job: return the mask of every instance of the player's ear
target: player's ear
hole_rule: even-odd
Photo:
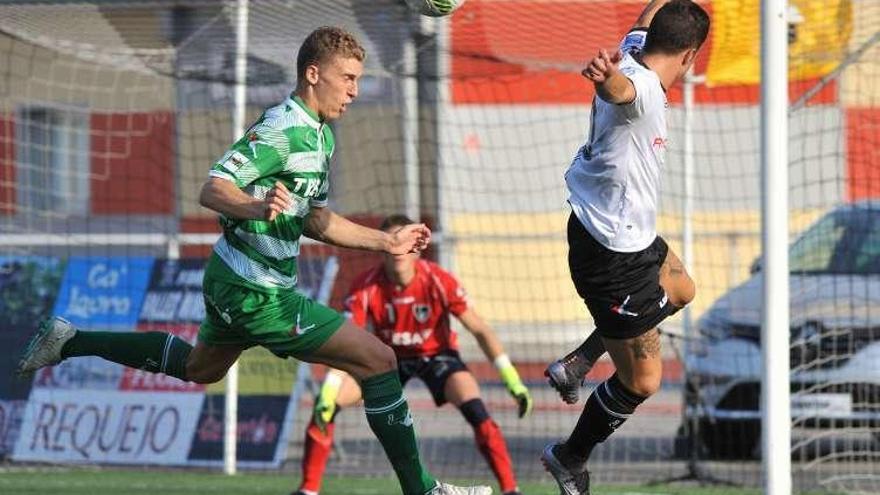
[[[694,62],[698,53],[698,49],[691,48],[685,51],[682,58],[682,65],[686,67],[690,67]]]
[[[317,64],[309,64],[305,70],[305,78],[309,83],[313,85],[317,84],[319,77],[319,68]]]

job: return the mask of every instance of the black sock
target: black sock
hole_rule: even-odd
[[[79,330],[63,347],[61,353],[63,358],[82,356],[97,356],[130,367],[156,373],[160,372],[186,381],[186,361],[193,347],[178,337],[162,332],[104,332]]]
[[[625,388],[615,373],[612,377],[597,386],[594,390],[586,403],[583,411],[572,433],[564,445],[565,451],[576,463],[585,463],[595,446],[605,440],[621,425],[626,421],[640,403],[648,398],[634,393]]]

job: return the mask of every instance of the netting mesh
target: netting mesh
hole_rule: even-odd
[[[536,399],[535,413],[524,421],[470,336],[462,334],[463,356],[479,380],[488,409],[504,431],[520,479],[547,480],[536,460],[543,444],[567,436],[581,408],[562,404],[540,376],[545,364],[577,345],[593,327],[568,278],[564,232],[567,210],[563,173],[587,134],[592,89],[578,73],[584,61],[599,47],[614,47],[644,7],[639,1],[470,0],[453,17],[435,21],[413,19],[402,1],[250,1],[247,70],[247,122],[289,94],[295,80],[295,53],[304,36],[319,25],[342,25],[360,37],[369,53],[358,100],[334,127],[339,145],[332,172],[331,207],[374,226],[382,216],[414,207],[439,235],[430,255],[457,275],[480,313],[493,325]],[[10,2],[0,6],[0,287],[3,314],[30,315],[0,323],[4,347],[19,348],[36,324],[37,315],[74,307],[90,328],[140,332],[158,324],[193,339],[201,312],[152,313],[144,295],[199,291],[197,286],[163,281],[199,269],[218,230],[213,214],[198,206],[197,195],[208,169],[233,140],[232,121],[236,18],[236,2]],[[690,310],[664,323],[665,387],[593,456],[596,483],[637,483],[686,477],[759,487],[760,301],[760,129],[757,0],[700,2],[713,16],[712,34],[695,67],[693,106],[686,109],[682,86],[669,89],[670,140],[661,198],[660,233],[689,265],[699,292]],[[793,0],[790,15],[791,85],[789,186],[792,241],[792,312],[793,472],[797,491],[878,492],[877,434],[880,415],[880,313],[880,242],[877,219],[880,76],[880,6],[871,0]],[[111,394],[157,392],[180,395],[166,402],[197,409],[190,432],[153,457],[123,457],[134,464],[209,464],[218,460],[222,384],[201,388],[138,382],[114,365],[86,360],[31,385],[11,380],[14,352],[0,366],[0,452],[11,461],[120,462],[88,458],[63,442],[34,455],[33,421],[50,421],[33,404],[65,401],[71,389]],[[278,443],[258,443],[252,433],[242,445],[245,461],[297,470],[311,402],[307,376],[267,354],[252,350],[243,360],[242,406],[244,431],[272,431]],[[453,407],[435,408],[421,383],[407,388],[427,464],[442,476],[492,480],[467,424]],[[331,475],[389,476],[389,467],[360,410],[340,413],[335,453],[328,468]],[[338,307],[352,278],[378,258],[312,245],[303,250],[304,289]],[[604,359],[589,376],[588,386],[611,374]],[[416,137],[417,173],[407,169],[408,147]],[[101,286],[101,267],[118,278]]]

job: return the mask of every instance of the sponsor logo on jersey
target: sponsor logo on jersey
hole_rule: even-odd
[[[244,165],[248,163],[249,159],[244,155],[237,151],[232,150],[227,152],[221,160],[221,166],[228,172],[234,174]]]
[[[399,331],[391,333],[390,338],[392,346],[415,346],[420,345],[427,341],[433,330],[429,328],[419,331]]]

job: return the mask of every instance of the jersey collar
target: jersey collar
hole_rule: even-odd
[[[663,92],[667,94],[667,90],[660,80],[658,75],[648,66],[644,62],[640,54],[638,55],[631,55],[635,61],[646,69],[654,73],[657,78]]]
[[[316,113],[309,108],[300,97],[292,93],[291,94],[284,103],[289,106],[300,114],[308,125],[316,129],[320,128],[322,124],[317,113]]]

